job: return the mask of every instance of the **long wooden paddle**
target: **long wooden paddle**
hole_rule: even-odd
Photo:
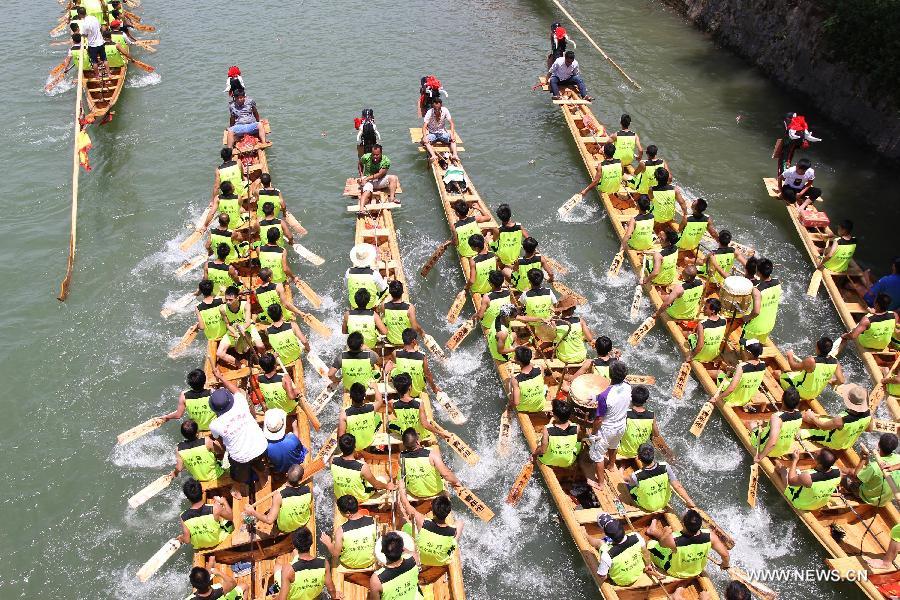
[[[888,472],[887,467],[882,461],[877,452],[867,446],[863,445],[868,453],[873,459],[882,471],[883,478],[888,484],[893,494],[893,499],[900,502],[900,488],[895,482],[892,474]]]
[[[201,266],[207,259],[206,253],[202,253],[194,256],[194,257],[182,263],[175,272],[175,277],[180,277]]]
[[[313,460],[321,460],[327,463],[337,447],[337,430],[335,429],[324,442],[315,456]]]
[[[150,73],[155,72],[155,67],[134,58],[130,56],[123,54],[123,57],[140,69]]]
[[[50,37],[54,37],[64,31],[68,24],[68,19],[64,16],[62,21],[56,26],[50,30]]]
[[[739,581],[749,588],[753,594],[764,600],[777,600],[777,593],[764,585],[755,581],[749,577],[749,575],[739,568],[731,565],[727,570],[728,575],[734,580]],[[713,556],[709,556],[709,560],[721,568],[721,561],[717,559]]]
[[[57,73],[50,82],[48,82],[44,89],[46,93],[50,91],[54,88],[61,82],[63,81],[68,71],[68,70]]]
[[[680,399],[684,396],[686,386],[691,370],[691,361],[688,360],[682,363],[677,374],[673,392],[673,397]]]
[[[822,269],[818,267],[813,273],[810,280],[807,290],[806,294],[812,297],[817,296],[819,288],[821,284],[823,276]]]
[[[287,211],[285,213],[285,221],[288,225],[296,234],[301,236],[306,235],[307,231],[302,225],[298,219],[291,212]]]
[[[208,206],[196,221],[194,230],[179,246],[181,251],[185,252],[197,242],[200,240],[206,231],[205,225],[211,208]]]
[[[321,266],[326,260],[299,243],[294,243],[292,247],[299,256],[316,266]]]
[[[747,502],[750,507],[755,507],[757,502],[758,483],[759,475],[759,469],[758,464],[755,462],[751,464],[748,483]]]
[[[499,456],[504,457],[508,456],[510,449],[511,426],[510,417],[510,408],[507,407],[501,415],[500,425],[498,437],[498,452]]]
[[[321,413],[325,406],[329,403],[336,393],[339,387],[326,386],[316,397],[310,405],[312,411],[317,415]]]
[[[82,88],[84,77],[84,69],[78,67],[78,76],[75,93],[76,97],[74,119],[74,136],[72,186],[71,223],[69,249],[68,253],[66,274],[61,284],[60,292],[57,298],[61,301],[65,301],[68,295],[74,266],[77,226],[78,187],[80,170],[79,135],[81,131],[82,93]],[[83,54],[80,58],[84,60]]]
[[[575,291],[564,283],[555,279],[552,285],[561,296],[572,296],[576,301],[577,305],[582,305],[587,304],[587,299],[581,294]]]
[[[643,287],[640,282],[639,282],[635,288],[633,298],[630,309],[630,316],[632,319],[637,317],[639,314],[642,301],[643,297]]]
[[[182,544],[177,538],[173,538],[168,541],[141,567],[137,573],[138,580],[143,583],[147,581],[178,551]]]
[[[135,29],[139,31],[146,32],[155,32],[156,28],[153,26],[147,25],[140,23],[132,23],[131,26]]]
[[[607,276],[611,278],[616,278],[619,272],[624,261],[624,251],[620,250],[615,256],[607,272]]]
[[[668,462],[676,462],[676,457],[672,449],[668,445],[664,439],[661,435],[652,434],[652,441],[656,448],[660,450]]]
[[[117,436],[117,445],[124,445],[133,441],[157,429],[167,421],[162,417],[153,417],[138,425],[131,428]]]
[[[577,193],[572,196],[562,205],[556,210],[560,216],[565,216],[571,212],[584,198],[583,194]]]
[[[322,300],[314,290],[304,281],[298,277],[292,281],[297,288],[306,298],[314,308],[318,308],[322,305]]]
[[[153,45],[148,44],[143,40],[133,40],[133,44],[138,46],[144,50],[150,53],[156,53],[157,49],[152,46]]]
[[[636,347],[655,325],[656,321],[656,317],[651,315],[644,320],[633,333],[629,336],[628,341],[629,345]]]
[[[564,265],[551,257],[547,256],[543,256],[543,258],[554,271],[558,275],[564,275],[568,273],[569,269]]]
[[[457,425],[465,423],[468,418],[464,415],[453,401],[445,392],[441,391],[435,395],[435,403],[441,407],[445,411],[452,422]]]
[[[428,275],[435,265],[452,243],[452,240],[447,240],[439,245],[428,259],[421,269],[420,272],[420,276],[424,278]]]
[[[442,434],[446,436],[444,439],[447,443],[465,462],[471,466],[475,465],[480,461],[480,457],[477,452],[473,449],[454,433],[441,429]]]
[[[182,312],[187,309],[197,296],[196,292],[188,292],[178,298],[169,305],[163,308],[160,312],[161,316],[166,319],[176,313]]]
[[[525,490],[533,475],[534,469],[534,462],[530,458],[521,468],[506,498],[506,503],[512,505],[516,505],[523,495]]]
[[[328,367],[315,351],[311,350],[307,355],[307,359],[309,363],[319,375],[322,379],[328,379],[328,373],[329,369]]]
[[[447,357],[443,350],[432,335],[426,333],[423,339],[423,344],[438,360],[445,361]]]
[[[309,327],[320,335],[326,338],[330,338],[333,334],[332,330],[328,326],[323,323],[316,317],[310,313],[300,311],[300,316]]]
[[[475,328],[476,324],[476,320],[474,316],[473,318],[466,320],[463,324],[457,331],[453,333],[446,344],[447,349],[454,352],[458,347],[468,336]]]
[[[650,386],[655,385],[656,381],[655,376],[650,375],[630,374],[626,378],[626,382],[632,385],[646,385]]]
[[[133,509],[140,506],[159,493],[168,487],[175,478],[177,474],[175,469],[155,480],[129,498],[128,503],[129,507]]]
[[[314,412],[312,411],[303,394],[301,394],[298,398],[300,406],[315,430],[319,432],[321,426]],[[282,372],[283,376],[293,380],[286,367],[277,352],[275,352],[275,357]]]
[[[704,430],[714,410],[714,404],[710,401],[705,401],[698,414],[693,421],[689,431],[696,437],[700,436]]]
[[[455,489],[460,500],[477,516],[484,522],[488,522],[494,518],[494,512],[476,495],[468,488],[462,485],[458,485]]]
[[[466,301],[466,290],[462,289],[456,296],[447,314],[446,320],[450,323],[455,323]]]
[[[199,328],[198,324],[194,324],[184,333],[180,340],[168,353],[169,358],[174,359],[184,353],[193,342],[197,335]]]

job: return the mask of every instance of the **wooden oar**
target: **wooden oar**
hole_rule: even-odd
[[[510,417],[510,409],[507,407],[501,415],[500,425],[498,439],[498,454],[502,457],[509,455],[510,447],[511,426]]]
[[[689,431],[696,437],[700,436],[705,428],[714,410],[714,404],[710,401],[706,401],[702,406],[699,413],[694,420]]]
[[[137,573],[137,577],[142,583],[148,581],[178,550],[183,544],[176,538],[172,538],[163,545],[140,569]]]
[[[68,21],[64,15],[62,22],[50,30],[50,37],[54,37],[64,31],[68,25]]]
[[[556,210],[560,216],[565,216],[571,212],[584,198],[580,193],[577,193],[572,196],[561,206]]]
[[[339,387],[326,386],[316,397],[310,405],[311,409],[316,415],[320,414],[321,410],[329,403],[336,393]]]
[[[131,442],[157,429],[167,421],[161,417],[154,417],[122,433],[117,436],[117,445],[123,445]]]
[[[447,240],[439,245],[425,263],[420,271],[420,276],[424,278],[428,275],[435,265],[452,243],[452,240]]]
[[[654,326],[656,322],[656,318],[651,315],[644,320],[628,339],[628,343],[632,346],[637,346],[647,334]]]
[[[723,528],[703,509],[698,506],[694,506],[693,510],[695,510],[712,530],[716,533],[727,549],[731,550],[736,545],[734,538]],[[673,487],[672,490],[682,501],[686,506],[688,503],[688,499],[683,496]]]
[[[330,338],[333,334],[332,330],[313,315],[304,311],[300,311],[300,316],[309,327],[323,337]]]
[[[876,418],[872,418],[873,432],[884,433],[892,433],[896,435],[900,429],[900,423],[895,421]]]
[[[747,502],[751,507],[755,507],[757,502],[757,498],[759,471],[758,464],[754,462],[751,464],[748,485]]]
[[[189,307],[191,303],[195,300],[197,296],[194,292],[188,292],[174,301],[168,306],[163,308],[160,313],[163,318],[167,318],[176,313],[181,312]]]
[[[307,299],[314,308],[318,308],[322,305],[322,300],[314,290],[304,281],[298,277],[294,281],[294,283],[297,288]]]
[[[439,405],[447,414],[450,419],[453,423],[458,425],[466,422],[467,418],[460,410],[449,396],[445,392],[441,391],[435,395],[435,403]]]
[[[157,49],[152,46],[153,45],[148,44],[143,40],[135,40],[131,43],[140,47],[144,50],[151,53],[156,53]]]
[[[309,363],[320,376],[324,379],[329,379],[328,374],[329,368],[319,356],[316,352],[311,350],[307,355],[307,359]]]
[[[656,381],[655,376],[649,375],[630,374],[626,376],[626,382],[632,385],[646,385],[650,386],[655,385]]]
[[[72,175],[72,195],[70,237],[66,274],[61,284],[60,292],[57,298],[61,301],[65,301],[69,292],[74,265],[77,230],[77,225],[78,187],[80,170],[79,135],[81,131],[81,124],[80,119],[82,115],[82,89],[84,74],[83,68],[78,68],[78,76],[75,91],[76,96],[74,118],[73,170]]]
[[[311,409],[305,398],[302,394],[298,398],[301,408],[306,415],[311,424],[316,431],[320,430],[321,426],[315,414]],[[274,354],[280,368],[284,377],[293,380],[286,367],[276,351]]]
[[[456,296],[449,310],[446,318],[449,323],[453,323],[457,320],[466,300],[466,290],[462,289]]]
[[[168,487],[175,478],[177,474],[175,469],[155,480],[129,498],[128,505],[133,509],[138,507]]]
[[[652,441],[653,443],[662,453],[668,462],[676,462],[676,457],[672,449],[668,445],[661,435],[652,434]]]
[[[523,495],[526,488],[532,477],[534,470],[534,462],[530,458],[521,468],[506,498],[506,503],[512,505],[516,505]]]
[[[50,42],[49,46],[58,46],[69,45],[72,43],[70,39],[65,39],[67,40],[61,40]]]
[[[442,361],[446,360],[446,355],[443,350],[432,335],[426,333],[423,339],[423,343],[426,348],[438,359]]]
[[[488,522],[494,518],[494,513],[483,501],[468,488],[462,485],[458,485],[455,489],[460,500],[477,516],[484,522]]]
[[[639,282],[634,291],[633,300],[630,307],[630,316],[632,319],[637,317],[639,315],[641,303],[643,298],[643,287]]]
[[[127,59],[128,61],[132,63],[139,68],[147,72],[151,73],[155,71],[155,67],[129,56],[123,54],[123,58]]]
[[[475,328],[476,320],[474,317],[471,319],[466,320],[460,328],[450,336],[446,345],[448,350],[453,351],[462,343]]]
[[[870,410],[874,411],[884,398],[886,391],[884,380],[885,379],[893,376],[896,372],[900,363],[900,352],[888,372],[875,386],[870,394],[869,401]]]
[[[60,63],[54,67],[50,70],[50,74],[55,75],[63,71],[66,62],[65,59]],[[65,42],[68,43],[70,42]]]
[[[749,577],[749,575],[739,568],[731,565],[727,570],[727,572],[731,579],[742,583],[749,588],[753,594],[764,600],[777,600],[777,593],[764,585],[755,581]],[[721,568],[721,561],[710,555],[709,560]]]
[[[298,235],[304,235],[308,232],[302,225],[298,219],[291,212],[287,211],[285,213],[285,221],[292,230]]]
[[[294,243],[292,247],[297,254],[315,266],[321,266],[325,261],[325,259],[314,253],[301,244],[299,243]]]
[[[676,378],[676,380],[673,391],[673,396],[679,399],[684,396],[686,386],[691,370],[691,362],[689,360],[682,363]]]
[[[195,323],[185,332],[176,346],[171,349],[168,353],[169,358],[175,359],[187,350],[196,337],[199,326]]]
[[[554,271],[558,275],[564,275],[568,273],[569,269],[564,265],[551,257],[547,256],[543,256],[543,258]]]
[[[321,460],[327,463],[337,447],[337,430],[335,429],[324,442],[315,456],[313,460]]]
[[[54,88],[62,81],[63,81],[68,71],[63,71],[58,73],[57,73],[51,81],[46,84],[44,89],[46,93]]]
[[[564,283],[555,279],[552,285],[561,296],[571,296],[575,298],[577,305],[583,305],[587,303],[587,299],[582,295],[574,290]]]
[[[210,209],[208,206],[196,221],[194,230],[180,245],[180,251],[185,252],[198,241],[200,240],[206,231],[205,225],[209,214]]]
[[[156,28],[153,26],[147,25],[140,23],[132,23],[131,26],[135,29],[139,31],[146,32],[155,32]]]
[[[823,274],[821,269],[816,269],[813,273],[811,277],[807,291],[807,295],[814,297],[817,296],[819,288],[822,282]]]
[[[185,261],[176,269],[175,274],[176,277],[180,277],[197,268],[207,261],[207,255],[204,253],[195,256],[189,260]]]
[[[480,460],[480,456],[473,449],[454,433],[448,431],[441,428],[442,434],[446,436],[445,440],[448,444],[465,462],[471,466],[477,464]]]
[[[607,272],[607,276],[611,278],[616,278],[619,272],[624,261],[624,253],[621,249],[615,256]]]

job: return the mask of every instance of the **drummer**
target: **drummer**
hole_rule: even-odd
[[[653,316],[660,319],[664,310],[671,319],[681,321],[692,321],[697,318],[699,311],[704,289],[703,283],[697,276],[697,270],[695,266],[689,265],[683,269],[682,276],[683,282],[675,281],[668,295],[664,298],[663,302]]]
[[[631,403],[632,386],[625,381],[629,371],[623,362],[616,360],[610,366],[610,386],[596,396],[597,406],[590,441],[589,459],[595,464],[596,482],[589,480],[589,484],[599,489],[603,487],[606,482],[605,470],[607,465],[614,466],[618,447],[625,433],[627,413]]]

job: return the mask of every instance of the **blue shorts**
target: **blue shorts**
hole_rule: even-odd
[[[236,124],[230,127],[229,129],[232,133],[237,134],[254,134],[258,133],[259,129],[259,125],[258,121],[253,123],[245,124]]]
[[[441,133],[431,133],[427,134],[425,139],[429,144],[433,144],[437,142],[445,144],[450,144],[452,140],[451,135],[445,131]]]

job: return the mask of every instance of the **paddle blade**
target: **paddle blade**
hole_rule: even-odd
[[[626,376],[626,380],[629,384],[634,385],[648,385],[650,386],[655,385],[656,381],[655,377],[651,375],[645,375],[631,374]]]
[[[137,574],[138,581],[144,582],[148,581],[178,550],[182,544],[177,538],[172,538],[161,547],[141,568]]]
[[[565,216],[571,212],[577,204],[578,204],[583,200],[583,196],[579,193],[577,193],[570,197],[563,205],[559,207],[557,211],[560,216]]]
[[[453,401],[445,392],[441,391],[436,394],[435,399],[435,403],[441,407],[453,423],[458,425],[466,422],[467,418],[460,410]]]
[[[656,320],[655,316],[650,316],[642,322],[640,326],[632,333],[628,340],[628,343],[633,346],[637,346],[650,330],[655,326]]]
[[[707,424],[714,409],[714,404],[710,402],[705,402],[700,411],[694,420],[690,429],[690,433],[697,437],[701,435]]]
[[[305,312],[301,312],[301,317],[304,321],[313,331],[326,338],[330,338],[333,334],[332,330],[313,315]]]
[[[128,503],[129,507],[133,508],[137,508],[162,491],[167,488],[176,476],[176,473],[173,471],[160,477],[129,498]]]
[[[475,326],[475,319],[470,319],[465,322],[449,339],[446,345],[448,350],[453,351],[464,341],[473,330]]]
[[[330,389],[326,387],[319,393],[310,405],[310,407],[314,414],[318,415],[322,410],[332,399],[337,391],[337,388]]]
[[[547,256],[542,257],[553,270],[557,275],[566,275],[570,270],[558,261],[552,258]]]
[[[807,295],[814,297],[817,296],[819,288],[821,284],[823,275],[821,270],[817,268],[814,272],[810,280],[809,285],[807,291]]]
[[[885,396],[885,389],[883,383],[879,383],[879,384],[875,386],[869,398],[869,402],[870,410],[877,408],[883,400]]]
[[[207,260],[207,254],[200,254],[195,256],[191,259],[185,262],[176,270],[175,275],[176,277],[180,277],[200,266]]]
[[[193,292],[188,292],[174,301],[169,305],[163,308],[160,313],[163,318],[167,318],[176,313],[182,312],[188,308],[196,296]]]
[[[435,265],[445,252],[452,242],[448,240],[439,245],[425,263],[420,271],[420,276],[424,278],[428,275]]]
[[[643,289],[642,285],[638,284],[635,288],[633,299],[630,309],[630,316],[632,319],[636,318],[639,314],[642,301],[643,297]]]
[[[161,417],[154,417],[122,433],[117,436],[117,445],[123,445],[135,440],[155,430],[167,421]]]
[[[653,443],[663,454],[668,461],[673,463],[676,462],[676,457],[671,449],[661,435],[653,435],[652,438]]]
[[[758,463],[751,464],[747,496],[747,503],[752,507],[756,507],[759,472]]]
[[[205,230],[201,229],[195,229],[180,245],[179,247],[182,252],[185,252],[200,240],[205,232]]]
[[[583,305],[587,303],[587,299],[582,295],[574,291],[570,287],[563,283],[555,279],[552,286],[559,292],[561,296],[566,296],[568,295],[574,297],[578,305]]]
[[[743,571],[736,567],[730,567],[727,572],[732,579],[740,582],[747,586],[754,595],[764,600],[777,600],[778,594],[763,584],[753,580]]]
[[[433,337],[429,334],[426,334],[423,339],[424,346],[434,355],[434,357],[442,361],[446,360],[446,355],[443,350]]]
[[[175,359],[176,358],[185,352],[197,336],[197,326],[192,326],[183,335],[181,339],[176,346],[171,349],[168,354],[169,358]]]
[[[290,211],[285,214],[285,220],[288,225],[296,234],[301,235],[306,235],[307,231],[300,222]]]
[[[453,323],[457,320],[466,300],[466,290],[462,289],[456,296],[449,310],[446,318],[449,323]]]
[[[624,261],[624,252],[620,250],[615,256],[609,268],[607,273],[608,277],[613,278],[617,277],[622,265]]]
[[[673,392],[673,396],[679,399],[684,396],[686,385],[690,374],[691,366],[691,362],[684,362],[681,366],[676,378]]]
[[[900,423],[883,419],[874,418],[872,419],[873,431],[880,433],[890,433],[897,434],[900,427]]]
[[[494,512],[485,504],[469,489],[461,485],[456,488],[459,499],[477,516],[484,522],[488,522],[494,518]]]
[[[324,379],[328,379],[328,367],[320,357],[313,351],[312,351],[307,354],[307,359],[309,363],[318,374]]]
[[[337,447],[337,432],[335,429],[325,441],[313,459],[317,461],[319,460],[326,462],[329,460]]]
[[[502,457],[508,456],[510,449],[511,426],[510,417],[510,409],[506,409],[501,415],[500,425],[498,439],[498,454]]]
[[[311,251],[301,244],[299,243],[293,244],[293,248],[297,254],[315,266],[321,266],[325,261],[324,259]]]
[[[520,500],[533,474],[534,466],[533,462],[529,460],[523,466],[517,476],[507,496],[506,501],[507,504],[514,505]]]
[[[137,67],[146,72],[151,73],[155,71],[155,67],[136,59],[128,57],[128,60],[132,63]]]
[[[297,278],[293,281],[297,288],[311,304],[315,308],[319,308],[322,303],[321,299],[316,293],[306,282],[299,278]]]

